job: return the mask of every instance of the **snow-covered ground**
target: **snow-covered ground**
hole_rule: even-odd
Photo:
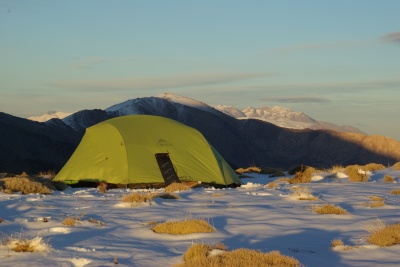
[[[0,219],[6,220],[0,224],[0,237],[21,236],[28,238],[41,237],[47,242],[49,249],[44,252],[14,252],[0,244],[0,266],[115,266],[113,259],[118,258],[118,266],[171,266],[181,261],[183,254],[193,242],[202,242],[208,244],[222,242],[231,250],[242,248],[256,249],[264,252],[279,250],[282,254],[292,256],[306,266],[400,266],[400,245],[382,248],[366,243],[367,229],[379,218],[387,224],[398,223],[400,219],[400,195],[389,194],[391,189],[400,188],[399,181],[400,172],[390,168],[370,174],[370,181],[366,183],[350,183],[346,177],[336,178],[327,178],[328,173],[321,173],[315,176],[311,184],[291,185],[281,181],[276,189],[269,189],[264,185],[277,179],[262,175],[255,175],[251,178],[242,179],[244,186],[234,189],[195,188],[189,191],[178,192],[180,200],[155,198],[153,202],[135,206],[120,205],[123,194],[143,190],[113,189],[104,194],[100,193],[96,188],[70,188],[62,192],[58,191],[50,195],[32,194],[28,195],[0,193]],[[189,217],[202,218],[208,220],[217,230],[212,233],[181,235],[156,234],[145,224],[154,221],[162,222],[185,219]],[[323,215],[312,212],[312,206],[331,202],[345,208],[350,213],[345,215]],[[319,201],[296,200],[291,195],[295,186],[307,187],[312,194],[319,197]],[[370,201],[369,196],[379,196],[385,198],[385,206],[370,208],[362,204]],[[348,250],[333,249],[330,242],[335,239],[341,239],[345,244],[359,247]],[[81,217],[76,226],[66,226],[62,224],[66,216]],[[396,177],[396,183],[383,182],[384,173]],[[103,225],[90,222],[90,219],[100,221]]]

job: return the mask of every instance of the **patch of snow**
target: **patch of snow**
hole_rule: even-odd
[[[36,116],[32,116],[27,118],[27,119],[40,122],[44,122],[54,118],[62,119],[72,114],[73,113],[68,112],[56,111],[48,111],[48,112],[42,115]]]

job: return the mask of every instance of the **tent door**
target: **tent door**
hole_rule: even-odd
[[[167,185],[168,185],[175,182],[179,183],[180,181],[176,173],[173,165],[170,159],[169,154],[170,153],[156,153],[155,156],[160,169],[161,173],[166,184]]]

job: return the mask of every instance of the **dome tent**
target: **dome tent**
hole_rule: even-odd
[[[186,181],[191,181],[223,186],[234,186],[240,184],[240,179],[218,152],[210,145],[199,131],[174,120],[162,117],[147,115],[131,115],[114,118],[104,121],[86,129],[85,135],[71,157],[54,179],[54,181],[63,181],[69,184],[92,182],[104,182],[110,184],[133,186],[140,185],[144,186],[155,185],[167,185],[173,182]]]

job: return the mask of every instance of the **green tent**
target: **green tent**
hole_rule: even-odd
[[[227,186],[240,184],[240,179],[222,157],[206,140],[200,132],[179,122],[167,118],[147,115],[130,115],[110,119],[88,128],[79,145],[71,157],[54,179],[56,181],[63,181],[70,184],[85,182],[104,182],[110,184],[133,186],[137,185],[166,184],[182,181],[188,181]]]

